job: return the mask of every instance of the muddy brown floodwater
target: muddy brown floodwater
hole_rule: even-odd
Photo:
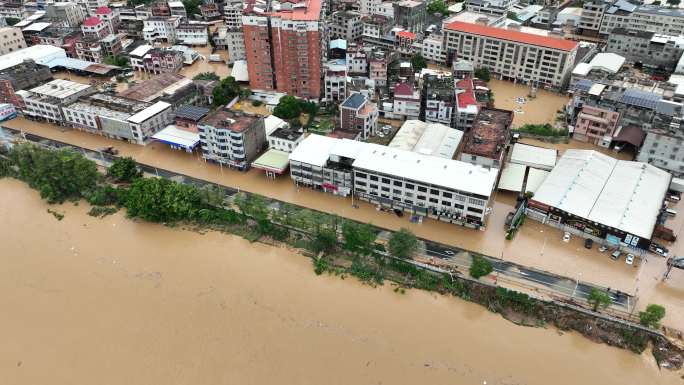
[[[50,207],[66,215],[61,222],[52,217],[36,192],[16,180],[0,179],[0,241],[3,247],[0,256],[0,371],[4,384],[215,384],[484,384],[680,384],[676,373],[659,372],[653,358],[593,343],[578,335],[543,329],[518,327],[478,306],[453,298],[410,289],[405,295],[394,293],[390,284],[375,289],[352,280],[313,274],[309,260],[292,252],[212,232],[203,235],[177,228],[130,221],[121,212],[101,220],[86,216],[87,204]]]

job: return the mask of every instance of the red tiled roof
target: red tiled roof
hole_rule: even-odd
[[[577,47],[578,43],[574,41],[552,37],[544,36],[507,29],[486,26],[477,24],[461,22],[453,22],[446,25],[447,30],[457,31],[472,34],[498,39],[539,46],[567,51],[572,51]]]
[[[466,91],[457,94],[458,107],[464,108],[470,105],[476,105],[477,101],[475,95],[473,91],[473,81],[468,78],[457,81],[456,83],[456,87]]]
[[[92,16],[84,20],[83,25],[86,26],[95,26],[102,22],[97,16]]]
[[[396,86],[394,90],[394,95],[397,96],[399,95],[404,96],[413,96],[414,92],[412,88],[412,87],[405,83],[401,83]]]
[[[416,38],[416,34],[409,31],[401,31],[396,34],[398,36],[396,37],[401,37],[413,40],[417,39]]]
[[[112,11],[109,7],[105,6],[101,6],[96,9],[96,14],[108,14],[112,12]]]

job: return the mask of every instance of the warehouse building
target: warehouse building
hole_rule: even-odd
[[[401,210],[420,216],[424,216],[473,228],[480,228],[484,226],[490,199],[499,171],[451,159],[373,144],[310,134],[290,155],[291,176],[295,183],[343,196],[350,195],[388,209]]]
[[[649,250],[654,229],[661,214],[664,199],[669,187],[671,178],[670,174],[646,163],[617,160],[596,151],[588,150],[567,150],[530,200],[526,213],[531,218],[586,238],[591,238],[603,244],[632,249]]]
[[[436,156],[448,159],[452,159],[456,153],[460,145],[463,136],[463,132],[442,124],[436,123],[428,123],[418,120],[407,120],[397,132],[388,146],[394,148],[416,152],[425,155],[429,155]]]

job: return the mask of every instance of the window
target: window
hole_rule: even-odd
[[[382,178],[382,183],[389,184],[390,184],[390,179],[386,178]]]
[[[378,177],[376,176],[371,175],[370,178],[371,181],[378,181]]]
[[[421,195],[418,195],[417,198],[419,200],[425,201],[426,199],[426,197]]]
[[[418,191],[423,192],[427,192],[427,188],[422,186],[418,186]]]
[[[393,184],[395,186],[401,187],[402,186],[402,182],[400,181],[394,181]]]
[[[452,193],[447,192],[443,192],[442,195],[443,197],[448,198],[452,198]]]
[[[430,192],[430,194],[435,195],[439,195],[439,191],[435,189],[431,189]]]

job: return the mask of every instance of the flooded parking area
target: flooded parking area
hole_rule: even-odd
[[[557,111],[561,109],[568,103],[569,99],[566,95],[544,90],[538,90],[535,97],[529,97],[530,88],[520,84],[516,84],[504,80],[492,79],[487,83],[487,87],[493,92],[495,101],[495,107],[514,111],[513,127],[518,127],[527,124],[541,124],[548,123],[552,124],[555,122]]]
[[[18,180],[1,179],[0,240],[5,246],[0,254],[0,301],[4,316],[0,318],[0,370],[4,383],[16,385],[127,384],[361,384],[556,384],[678,384],[678,374],[659,370],[652,355],[638,355],[593,342],[574,333],[560,333],[552,329],[520,327],[479,306],[454,298],[414,289],[398,295],[389,282],[375,289],[353,280],[313,274],[310,260],[285,249],[249,242],[235,236],[210,232],[205,234],[126,219],[122,212],[100,219],[87,216],[87,204],[46,206],[37,193]],[[46,211],[48,207],[65,215],[60,222]]]

